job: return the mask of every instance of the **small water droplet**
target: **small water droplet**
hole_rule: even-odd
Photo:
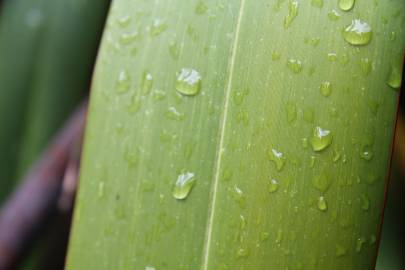
[[[262,232],[260,235],[260,241],[263,242],[267,240],[268,240],[268,239],[270,236],[271,235],[267,232]]]
[[[280,60],[281,56],[281,53],[277,51],[273,51],[271,54],[271,58],[273,61],[277,61]]]
[[[329,174],[325,171],[320,174],[314,177],[312,180],[313,187],[319,190],[320,192],[325,193],[329,188],[331,184],[331,179]]]
[[[140,36],[138,32],[136,31],[129,33],[125,33],[121,34],[121,35],[119,40],[122,45],[128,45],[132,43],[137,40],[139,40]]]
[[[305,38],[304,41],[305,44],[308,44],[314,47],[317,47],[320,43],[320,38],[318,37],[314,38]]]
[[[127,108],[128,112],[131,113],[136,113],[140,110],[141,106],[141,101],[139,97],[135,95],[134,94],[129,105]]]
[[[292,0],[290,0],[288,4],[288,12],[287,16],[284,19],[284,27],[285,29],[289,28],[294,19],[297,17],[298,13],[298,8],[299,4],[298,1]]]
[[[376,243],[377,239],[375,235],[373,233],[370,237],[369,243],[371,244],[369,245],[374,245]]]
[[[359,19],[354,19],[351,24],[344,29],[343,34],[344,39],[349,43],[353,45],[365,45],[369,44],[372,38],[373,33],[371,27],[367,24],[369,23],[364,22]]]
[[[361,237],[357,239],[356,244],[355,251],[358,253],[360,253],[363,247],[363,246],[366,242],[366,240],[362,237]]]
[[[244,101],[246,97],[247,97],[249,93],[249,89],[246,88],[246,89],[238,91],[235,91],[234,95],[233,96],[234,101],[236,105],[241,105]]]
[[[248,251],[247,247],[240,247],[237,249],[236,256],[238,258],[244,258],[249,256],[249,249]]]
[[[307,138],[302,138],[301,141],[302,146],[304,149],[308,148],[309,145],[308,140]]]
[[[128,26],[131,20],[131,17],[129,15],[125,15],[117,19],[118,25],[123,28]]]
[[[360,157],[363,159],[367,161],[371,161],[372,160],[374,156],[374,152],[372,150],[370,146],[363,146],[361,151],[360,152]]]
[[[291,123],[295,121],[297,117],[297,111],[295,103],[289,102],[288,102],[286,107],[287,119],[288,123]]]
[[[330,82],[326,81],[324,82],[322,82],[320,86],[320,91],[323,96],[328,97],[331,95],[332,91],[332,86]]]
[[[103,198],[105,193],[105,185],[103,181],[100,181],[98,187],[98,196],[99,198]]]
[[[324,3],[323,0],[312,0],[311,3],[312,6],[320,8],[323,8]]]
[[[393,31],[389,33],[389,37],[390,41],[392,41],[396,40],[397,34],[395,31]]]
[[[316,158],[315,156],[310,156],[310,165],[309,163],[310,168],[313,168],[315,166]]]
[[[277,191],[279,187],[279,184],[277,180],[275,179],[271,179],[269,185],[268,189],[269,193],[273,193]]]
[[[146,265],[145,270],[156,270],[156,268],[152,266],[147,266]]]
[[[187,96],[191,96],[196,95],[200,91],[201,85],[201,76],[198,71],[188,68],[183,68],[177,75],[176,85],[175,86],[177,91],[182,94]]]
[[[338,58],[337,54],[333,52],[330,53],[329,52],[327,56],[328,60],[328,61],[332,62],[336,62]]]
[[[243,192],[239,187],[235,185],[233,189],[233,194],[232,192],[233,198],[239,205],[243,210],[246,206],[246,198]]]
[[[401,87],[402,81],[402,63],[399,69],[397,66],[391,66],[390,72],[387,81],[387,83],[390,87],[394,89],[398,89]]]
[[[180,51],[180,46],[175,42],[171,42],[169,45],[168,50],[169,48],[169,53],[171,57],[173,60],[177,60],[179,59]]]
[[[203,1],[199,1],[196,6],[195,9],[195,13],[199,15],[202,15],[206,13],[208,9],[208,8],[204,2]]]
[[[338,4],[340,9],[344,11],[348,11],[352,9],[353,8],[355,4],[355,0],[339,0],[339,3]]]
[[[339,244],[336,244],[336,253],[335,251],[336,257],[342,257],[346,255],[347,251],[347,249],[343,246]]]
[[[168,28],[168,25],[161,19],[155,19],[153,22],[152,26],[150,28],[150,34],[152,37],[160,35],[163,32]]]
[[[369,75],[372,69],[372,60],[371,60],[368,58],[361,58],[360,63],[360,68],[362,72],[363,75],[365,76]]]
[[[153,77],[149,72],[145,71],[144,71],[142,76],[141,83],[141,90],[142,94],[146,95],[149,94],[153,85]]]
[[[318,208],[319,210],[324,212],[327,211],[328,208],[327,203],[327,202],[324,196],[320,196],[318,199],[318,204],[317,202]]]
[[[118,76],[116,83],[116,92],[120,94],[123,93],[127,92],[130,88],[131,80],[129,75],[127,71],[125,70],[121,70]]]
[[[275,241],[278,245],[279,244],[282,242],[283,238],[283,232],[280,228],[277,232]]]
[[[175,107],[172,106],[168,108],[168,110],[165,115],[166,115],[167,118],[173,120],[180,121],[185,119],[185,114],[178,111],[177,110]]]
[[[302,66],[302,62],[300,60],[294,59],[289,59],[287,63],[287,67],[293,72],[296,74],[300,73],[301,72],[303,67]]]
[[[334,10],[329,11],[328,14],[328,18],[332,21],[336,21],[340,19],[340,15],[337,11],[333,9]]]
[[[361,204],[361,208],[365,211],[367,211],[369,208],[370,204],[368,196],[366,194],[362,194],[360,197]]]
[[[275,149],[272,149],[268,151],[268,156],[269,160],[275,163],[276,167],[277,170],[280,171],[282,170],[285,164],[286,160],[286,159],[283,154]]]
[[[313,131],[313,133],[310,140],[313,150],[317,152],[325,149],[331,145],[333,137],[331,131],[322,128],[318,126]]]
[[[175,199],[182,200],[186,199],[194,186],[196,182],[196,179],[194,173],[190,172],[186,172],[179,175],[174,186],[172,190],[172,194]]]

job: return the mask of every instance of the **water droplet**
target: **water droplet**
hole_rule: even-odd
[[[98,187],[98,196],[99,198],[103,198],[105,193],[105,185],[103,181],[100,181]]]
[[[368,58],[361,58],[360,63],[360,68],[362,72],[363,75],[365,76],[369,75],[372,69],[372,65],[373,65],[371,60]]]
[[[354,7],[355,1],[356,0],[339,0],[339,3],[338,4],[340,9],[344,11],[348,11],[352,9]]]
[[[336,253],[335,251],[336,257],[342,257],[346,255],[347,251],[347,249],[343,246],[339,244],[336,244]]]
[[[125,15],[117,19],[118,25],[123,28],[128,26],[131,20],[131,17],[129,15]]]
[[[130,88],[131,80],[129,75],[127,71],[125,70],[121,70],[118,76],[116,84],[116,92],[121,94],[127,92]]]
[[[332,62],[336,62],[338,58],[337,54],[333,52],[332,53],[328,53],[328,56],[327,54],[328,61]]]
[[[344,39],[349,43],[353,45],[366,45],[371,42],[373,32],[372,31],[371,27],[367,23],[362,21],[358,19],[354,19],[351,24],[344,29],[343,34]]]
[[[129,33],[125,33],[121,34],[120,38],[119,40],[122,45],[128,45],[139,39],[140,37],[139,33],[136,31]]]
[[[297,17],[298,13],[298,8],[299,4],[298,1],[292,0],[290,0],[288,4],[288,14],[284,19],[284,27],[285,29],[289,28],[294,19]]]
[[[246,97],[247,97],[249,93],[249,89],[243,89],[245,90],[235,91],[235,92],[233,96],[234,101],[236,105],[240,105],[244,102],[245,98]]]
[[[165,115],[166,115],[167,118],[173,120],[180,121],[185,119],[185,114],[182,113],[177,111],[178,110],[174,107],[169,107],[168,110]]]
[[[260,235],[260,241],[263,242],[267,240],[268,240],[268,239],[270,236],[271,235],[267,232],[262,232]]]
[[[310,165],[309,163],[310,168],[313,168],[315,166],[316,158],[315,156],[310,156]]]
[[[369,208],[370,204],[368,196],[366,194],[362,194],[360,197],[361,204],[361,208],[365,211],[367,211]]]
[[[160,35],[163,32],[168,28],[168,26],[163,20],[159,19],[155,19],[151,27],[150,28],[150,33],[152,37]]]
[[[158,101],[163,100],[166,96],[166,92],[159,90],[154,90],[153,93],[153,99]]]
[[[147,266],[146,265],[145,270],[156,270],[156,268],[152,266]]]
[[[389,37],[390,41],[392,41],[396,40],[397,34],[395,31],[393,31],[389,33]]]
[[[293,59],[289,59],[287,63],[287,67],[293,72],[297,74],[301,72],[302,70],[302,62],[299,60]]]
[[[370,146],[363,146],[361,151],[360,152],[360,157],[363,159],[367,161],[371,161],[372,160],[374,156],[374,152],[372,150]]]
[[[204,2],[203,1],[199,1],[196,6],[195,9],[195,13],[199,15],[202,15],[206,13],[208,9],[208,8]]]
[[[323,172],[317,176],[315,176],[312,180],[313,187],[319,190],[320,192],[325,193],[329,188],[331,184],[331,179],[329,174],[325,171]]]
[[[270,182],[268,189],[269,193],[273,193],[277,191],[279,187],[279,183],[278,182],[276,179],[271,179]]]
[[[316,37],[318,38],[305,38],[304,41],[305,44],[308,44],[314,47],[317,47],[320,43],[320,38]]]
[[[244,258],[249,256],[249,249],[248,251],[247,247],[240,247],[237,249],[236,256],[238,258]]]
[[[304,149],[308,148],[309,145],[308,140],[307,138],[302,138],[301,141],[302,146]]]
[[[333,137],[331,132],[328,130],[324,129],[320,127],[316,127],[313,131],[313,133],[310,140],[312,147],[314,151],[321,151],[325,149],[329,146],[331,145]]]
[[[397,66],[391,66],[390,72],[387,80],[387,84],[391,87],[395,89],[399,89],[401,87],[402,81],[402,65],[399,69]]]
[[[283,232],[280,228],[277,232],[275,241],[278,245],[279,244],[282,242],[283,238]]]
[[[141,91],[143,95],[149,94],[153,85],[153,77],[149,72],[145,71],[144,71],[142,76],[141,83]]]
[[[175,86],[177,91],[182,94],[187,96],[191,96],[195,95],[200,91],[201,85],[201,76],[198,71],[188,68],[183,68],[177,75],[176,85]]]
[[[233,191],[232,196],[233,194],[233,199],[239,204],[240,208],[244,209],[246,206],[246,198],[243,192],[239,187],[235,185]]]
[[[271,58],[273,61],[277,61],[280,60],[281,56],[281,53],[277,51],[273,51],[271,54]]]
[[[332,159],[334,163],[335,161],[335,163],[340,160],[341,156],[341,152],[337,149],[334,149],[333,151],[333,155]]]
[[[334,10],[329,11],[328,14],[328,18],[332,21],[336,21],[340,19],[340,15],[337,11],[333,9]]]
[[[289,102],[286,107],[287,119],[288,122],[291,123],[295,121],[297,117],[297,112],[296,105],[293,103]]]
[[[363,246],[366,242],[366,240],[362,237],[361,237],[357,239],[356,244],[355,251],[358,253],[360,253],[363,247]]]
[[[272,149],[268,151],[268,156],[269,160],[275,163],[276,167],[277,170],[280,171],[282,170],[285,164],[286,160],[286,159],[282,153],[274,149]]]
[[[196,179],[194,173],[189,172],[185,172],[187,173],[180,174],[177,179],[175,184],[172,190],[172,194],[175,199],[182,200],[187,198],[191,190],[194,186],[196,182]]]
[[[327,203],[327,202],[324,196],[320,196],[318,199],[318,204],[317,202],[318,208],[319,210],[324,212],[327,211],[328,208]]]
[[[171,42],[169,45],[168,50],[169,48],[169,53],[171,57],[173,60],[177,60],[179,59],[180,51],[180,46],[175,42]]]
[[[311,3],[312,6],[320,8],[323,8],[324,3],[323,0],[312,0]]]
[[[313,109],[311,108],[305,108],[303,112],[303,118],[305,122],[310,123],[314,123],[315,114]]]
[[[139,97],[135,95],[133,95],[133,98],[132,96],[131,101],[128,107],[127,108],[128,112],[133,113],[135,113],[139,111],[141,107],[141,101]]]
[[[332,86],[330,82],[326,81],[324,82],[322,82],[320,86],[320,91],[323,96],[328,97],[331,95],[332,91]]]

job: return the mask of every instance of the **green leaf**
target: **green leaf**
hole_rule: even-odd
[[[312,4],[308,1],[181,1],[175,0],[158,2],[118,0],[113,3],[96,68],[82,164],[81,179],[66,269],[369,269],[373,267],[377,250],[376,242],[383,207],[385,180],[388,168],[398,92],[387,84],[391,65],[400,70],[404,43],[405,6],[403,1],[356,1],[355,7],[349,12],[339,10],[337,1]],[[345,36],[342,32],[358,18],[372,28],[363,36],[362,28]],[[130,43],[124,42],[130,34],[133,38]]]

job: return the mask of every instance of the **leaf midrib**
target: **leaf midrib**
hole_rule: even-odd
[[[210,203],[208,213],[208,218],[206,228],[206,234],[204,242],[203,254],[202,269],[204,270],[208,270],[210,249],[211,245],[213,222],[215,214],[215,210],[220,171],[221,165],[222,155],[224,152],[224,144],[225,132],[228,114],[228,109],[233,78],[234,71],[239,39],[241,23],[244,11],[245,3],[246,0],[240,0],[240,6],[236,25],[235,34],[229,59],[228,78],[227,78],[225,98],[223,108],[222,116],[220,122],[220,131],[219,129],[220,138],[218,144],[215,164],[214,167],[214,180],[211,193],[210,199]]]

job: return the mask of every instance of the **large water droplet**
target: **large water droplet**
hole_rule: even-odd
[[[327,203],[327,202],[324,196],[320,196],[318,199],[318,204],[317,202],[318,208],[319,210],[325,212],[323,211],[327,211],[328,208]]]
[[[173,197],[179,200],[183,200],[183,199],[187,198],[191,190],[194,186],[196,182],[195,174],[191,172],[187,172],[179,175],[175,184],[172,190],[172,193]]]
[[[269,192],[272,193],[276,192],[278,190],[279,186],[279,184],[277,180],[275,179],[271,179],[270,182],[268,189]]]
[[[353,45],[367,45],[371,41],[373,33],[371,27],[368,25],[369,24],[358,19],[354,19],[351,24],[344,29],[343,34],[344,39],[349,43]]]
[[[287,63],[287,67],[293,72],[297,74],[301,72],[302,70],[302,62],[300,60],[294,59],[289,59]]]
[[[272,149],[268,151],[268,156],[269,160],[275,163],[276,167],[277,170],[280,171],[282,170],[285,164],[286,160],[286,159],[282,153],[274,149]]]
[[[325,149],[329,146],[331,145],[333,137],[331,131],[324,129],[320,127],[316,127],[313,131],[313,133],[310,140],[312,147],[314,151],[321,151]]]
[[[354,7],[355,1],[356,0],[339,0],[339,3],[338,4],[340,9],[344,11],[348,11],[352,9]]]
[[[191,96],[195,95],[200,91],[201,85],[201,76],[198,71],[188,68],[183,68],[177,75],[176,85],[175,86],[177,91],[180,93],[184,95]]]
[[[298,13],[298,8],[299,4],[298,1],[292,0],[290,0],[288,4],[288,14],[284,19],[284,27],[285,29],[289,28],[294,19],[297,17]]]
[[[320,86],[320,91],[323,96],[327,97],[331,95],[332,91],[332,86],[330,82],[326,81],[324,82],[322,82]]]
[[[315,176],[312,180],[313,187],[324,193],[327,191],[331,184],[331,180],[330,175],[326,172],[325,171],[320,174],[321,175]]]
[[[391,87],[395,89],[399,89],[401,87],[402,81],[402,65],[400,69],[396,66],[392,66],[387,80],[387,84]]]

